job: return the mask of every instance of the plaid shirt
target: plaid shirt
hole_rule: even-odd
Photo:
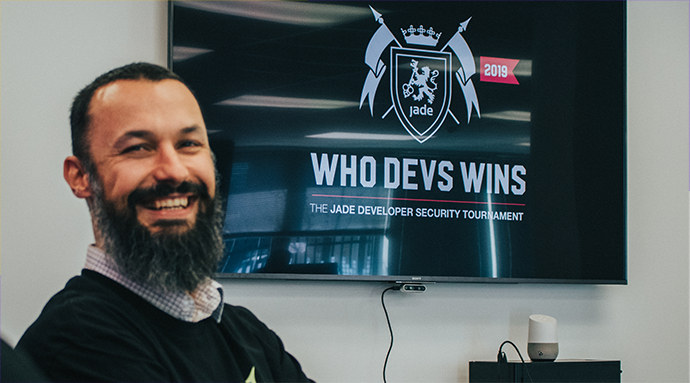
[[[133,281],[120,273],[114,261],[101,250],[92,244],[88,249],[85,269],[91,270],[103,275],[119,283],[159,309],[177,319],[188,322],[198,322],[211,317],[219,323],[221,319],[223,308],[223,288],[217,281],[209,279],[190,294],[177,292],[168,292],[149,286],[144,285]]]

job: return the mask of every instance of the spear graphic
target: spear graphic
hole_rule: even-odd
[[[460,62],[461,66],[455,73],[457,81],[460,85],[466,100],[467,112],[467,121],[469,124],[473,105],[476,110],[480,119],[481,117],[476,92],[470,76],[476,74],[476,69],[473,55],[467,43],[461,34],[466,30],[471,17],[460,24],[457,31],[442,50],[445,50],[448,46],[455,54]]]
[[[369,66],[370,70],[364,84],[361,95],[359,109],[361,109],[365,99],[368,99],[371,115],[373,118],[373,107],[375,95],[380,81],[383,77],[386,70],[386,65],[382,62],[380,58],[384,50],[394,41],[400,47],[399,43],[385,24],[381,13],[377,12],[374,8],[370,6],[372,12],[376,21],[381,25],[372,37],[367,47],[365,55],[365,63]]]

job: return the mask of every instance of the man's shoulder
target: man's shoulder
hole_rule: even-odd
[[[36,321],[29,327],[17,344],[17,349],[27,353],[52,380],[100,380],[99,374],[108,370],[107,359],[130,354],[132,358],[140,358],[142,366],[149,359],[148,349],[140,347],[143,341],[150,333],[153,321],[145,317],[146,313],[139,308],[145,307],[145,303],[137,303],[140,298],[115,282],[99,274],[85,270],[82,275],[72,278],[61,291],[54,295],[46,305]]]
[[[224,307],[221,325],[230,333],[235,334],[234,336],[247,342],[259,341],[266,348],[271,350],[282,349],[282,342],[276,333],[272,330],[252,312],[248,309],[242,306],[231,305],[226,303]]]
[[[137,326],[136,317],[142,313],[135,306],[142,304],[136,301],[140,298],[115,282],[95,272],[84,270],[81,275],[71,278],[63,289],[51,298],[35,322],[28,328],[18,345],[37,343],[41,343],[50,338],[79,338],[83,336],[91,336],[95,333],[106,332],[117,326]]]
[[[244,326],[266,328],[265,324],[253,313],[248,309],[242,306],[233,305],[226,303],[224,303],[223,313],[222,318],[222,322],[237,325]]]
[[[254,314],[248,309],[242,306],[233,305],[228,303],[224,303],[223,316],[226,317],[235,317],[248,318],[254,320],[258,320]]]
[[[63,289],[52,297],[46,305],[41,315],[71,315],[91,313],[96,314],[102,311],[109,311],[116,310],[118,311],[127,310],[130,305],[136,301],[137,296],[115,282],[97,273],[85,269],[80,276],[76,276],[69,280]],[[130,304],[123,304],[123,302],[130,302]],[[73,318],[77,322],[80,318]]]

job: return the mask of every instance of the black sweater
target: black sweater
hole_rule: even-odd
[[[278,381],[294,382],[308,381],[297,361],[286,352],[280,338],[245,308],[225,304],[220,324],[211,318],[195,323],[185,322],[174,318],[156,308],[123,286],[95,272],[84,270],[81,275],[70,280],[64,289],[50,300],[37,320],[20,339],[16,348],[29,354],[49,378],[56,381],[94,381],[244,382],[254,376],[257,382]]]

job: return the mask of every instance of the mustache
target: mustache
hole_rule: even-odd
[[[160,197],[164,197],[176,193],[184,194],[191,193],[196,195],[203,199],[211,199],[210,195],[208,192],[208,188],[205,184],[185,181],[176,186],[166,183],[160,183],[148,188],[138,188],[131,192],[127,199],[127,204],[130,209],[135,209],[136,206],[144,201]]]

